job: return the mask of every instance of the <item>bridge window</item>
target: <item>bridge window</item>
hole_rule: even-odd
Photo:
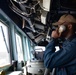
[[[0,67],[3,67],[10,64],[10,53],[9,42],[9,38],[8,35],[9,37],[8,32],[8,27],[2,22],[0,22]]]
[[[18,60],[19,62],[23,61],[23,54],[22,45],[22,41],[21,37],[17,32],[16,35],[16,42],[17,48]]]

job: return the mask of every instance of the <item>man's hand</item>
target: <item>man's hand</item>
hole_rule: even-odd
[[[60,37],[61,35],[62,34],[57,31],[59,30],[54,30],[56,31],[52,31],[51,37],[55,38],[55,39]]]

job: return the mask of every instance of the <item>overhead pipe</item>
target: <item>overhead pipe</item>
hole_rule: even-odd
[[[14,9],[10,7],[14,12],[20,16],[27,21],[32,29],[33,32],[36,32],[30,19],[25,17],[22,15],[20,14],[22,13],[19,13],[15,10],[18,10],[14,8]]]
[[[28,3],[26,2],[29,0],[22,1],[12,0],[20,4]]]

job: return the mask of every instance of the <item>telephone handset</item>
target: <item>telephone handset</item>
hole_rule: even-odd
[[[59,33],[61,33],[65,31],[66,30],[66,26],[62,25],[59,27]]]

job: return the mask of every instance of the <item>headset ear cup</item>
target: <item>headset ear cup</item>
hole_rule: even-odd
[[[59,27],[59,33],[61,33],[65,31],[66,30],[66,26],[62,25]]]

